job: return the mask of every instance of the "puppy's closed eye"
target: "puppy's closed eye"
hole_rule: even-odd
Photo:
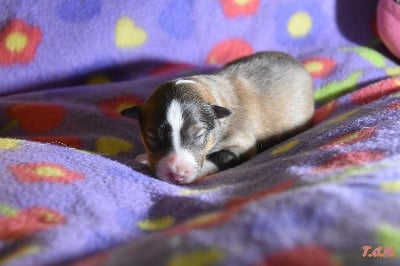
[[[206,133],[206,129],[201,129],[197,130],[195,133],[194,131],[193,137],[196,138],[200,138],[204,137],[205,133]]]
[[[158,145],[160,141],[158,134],[152,131],[147,131],[144,133],[144,137],[147,142],[151,148],[156,148]]]
[[[158,137],[156,133],[152,131],[146,131],[148,132],[144,132],[146,133],[144,134],[146,138],[153,139],[157,139]]]
[[[182,128],[181,133],[187,136],[188,137],[193,137],[202,129],[200,125],[194,124],[196,125],[192,125]]]
[[[192,143],[197,145],[200,144],[205,141],[205,138],[207,134],[207,130],[205,128],[201,127],[191,127],[185,134],[187,139]]]

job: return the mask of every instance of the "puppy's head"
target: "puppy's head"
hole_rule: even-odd
[[[142,140],[146,148],[150,167],[158,178],[171,182],[178,183],[191,183],[200,173],[207,154],[214,145],[216,138],[216,120],[228,116],[231,112],[223,107],[217,106],[205,100],[203,89],[201,94],[197,83],[189,80],[179,80],[165,83],[160,85],[150,97],[143,106],[136,106],[123,111],[122,115],[132,118],[138,118],[140,125]]]

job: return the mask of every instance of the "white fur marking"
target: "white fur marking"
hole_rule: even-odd
[[[149,163],[148,159],[147,154],[141,154],[137,156],[134,160],[135,161],[142,164],[147,165],[149,165]]]
[[[182,79],[178,79],[177,81],[176,79],[175,85],[183,84],[187,83],[185,84],[196,84],[196,82],[192,80]]]
[[[167,121],[171,127],[171,133],[173,150],[167,155],[158,163],[157,170],[157,175],[161,178],[165,178],[169,170],[170,171],[184,177],[183,182],[187,183],[192,181],[195,177],[197,164],[195,158],[192,153],[185,149],[181,145],[181,137],[180,133],[184,122],[181,104],[176,100],[172,100],[168,108],[167,113]],[[170,159],[174,159],[173,162],[169,162]]]
[[[212,174],[216,172],[218,172],[219,169],[218,168],[214,163],[208,160],[205,160],[203,164],[203,166],[200,172],[199,176],[204,176]]]
[[[167,116],[167,120],[170,125],[172,130],[171,135],[172,133],[172,144],[175,151],[175,152],[180,153],[178,152],[182,149],[181,147],[180,132],[183,125],[183,117],[182,110],[181,106],[179,102],[175,100],[172,100],[169,107],[168,106]]]

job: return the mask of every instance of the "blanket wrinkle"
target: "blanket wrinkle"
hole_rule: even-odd
[[[103,266],[108,265],[305,265],[399,265],[400,243],[400,166],[400,66],[383,46],[374,28],[377,1],[258,0],[150,1],[97,0],[23,1],[3,0],[0,7],[0,265],[14,266],[59,265]],[[278,50],[289,53],[299,60],[312,76],[316,109],[312,127],[299,134],[268,148],[241,165],[206,177],[193,184],[181,186],[156,179],[148,168],[133,160],[145,151],[140,139],[138,122],[120,116],[120,110],[143,103],[159,83],[180,77],[211,73],[226,63],[241,56],[264,50]]]

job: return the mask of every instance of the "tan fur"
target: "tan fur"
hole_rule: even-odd
[[[232,152],[242,161],[254,156],[259,149],[263,149],[306,128],[309,124],[314,112],[314,105],[312,91],[312,80],[307,71],[296,61],[288,55],[277,52],[265,52],[234,61],[213,75],[199,75],[183,78],[195,82],[179,83],[183,88],[180,92],[190,99],[196,99],[200,98],[206,103],[227,108],[231,111],[231,115],[216,120],[216,126],[204,148],[198,167],[202,167],[207,155],[223,150]],[[159,100],[157,96],[152,96],[142,109],[144,127],[152,127],[156,125],[149,125],[152,117],[157,115]],[[153,168],[160,159],[162,155],[154,155],[148,149],[148,157],[150,164]],[[155,92],[166,89],[170,89],[172,82],[160,85]],[[142,128],[142,132],[146,132],[146,128]]]
[[[304,72],[290,73],[291,76],[286,83],[281,81],[276,82],[277,87],[266,93],[264,88],[260,88],[250,80],[238,76],[230,79],[220,75],[202,75],[190,77],[199,85],[191,85],[190,88],[196,90],[202,97],[207,102],[225,107],[232,111],[232,115],[227,118],[220,121],[225,127],[223,134],[219,139],[218,145],[211,152],[223,149],[228,149],[245,158],[253,156],[257,151],[257,143],[263,147],[269,146],[273,143],[305,129],[309,123],[314,111],[314,107],[312,95],[312,79],[304,69]]]
[[[203,152],[202,153],[202,159],[205,160],[207,155],[209,154],[215,143],[216,139],[216,137],[214,133],[212,133],[209,138],[207,142]]]
[[[194,81],[199,85],[193,87],[202,98],[205,102],[216,105],[218,104],[215,98],[212,94],[212,92],[206,78],[203,77],[205,76],[199,76],[194,76],[189,79]]]

